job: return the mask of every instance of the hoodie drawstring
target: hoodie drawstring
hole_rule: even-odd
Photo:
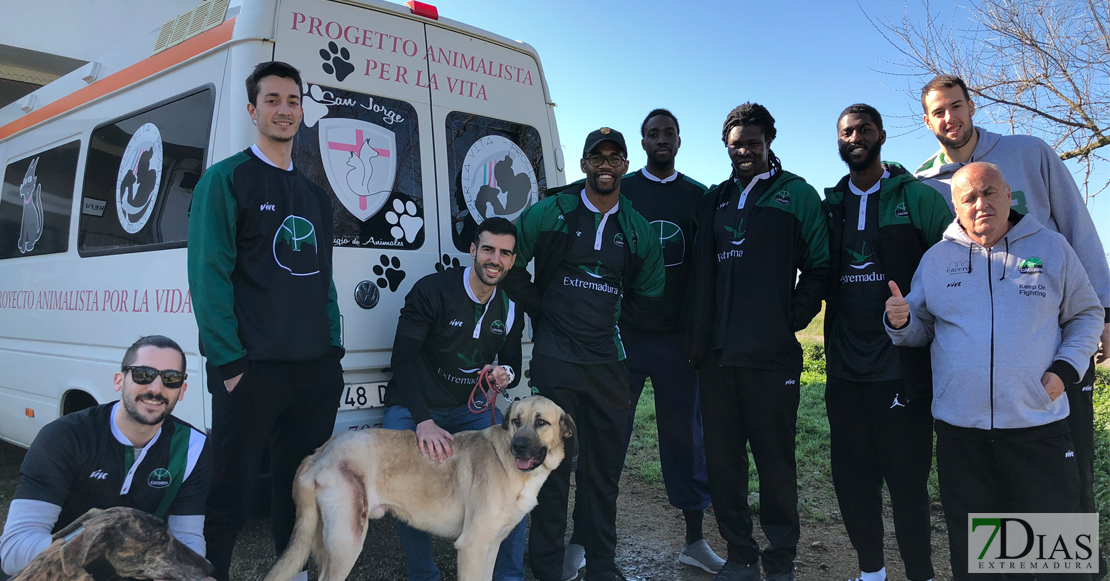
[[[973,245],[969,244],[968,247],[969,252],[968,261],[968,274],[972,273],[972,257]]]
[[[1002,275],[999,280],[1000,281],[1004,280],[1006,275],[1006,270],[1009,253],[1009,241],[1007,236],[1005,239],[1006,249],[1005,254],[1003,258],[1003,268]]]

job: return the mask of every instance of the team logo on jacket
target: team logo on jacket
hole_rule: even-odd
[[[895,213],[897,217],[908,217],[909,215],[905,202],[903,201],[896,206]]]
[[[854,269],[861,270],[873,265],[874,261],[868,260],[873,256],[874,252],[868,253],[866,250],[866,241],[861,241],[859,253],[848,248],[844,248],[853,258],[849,265]]]
[[[162,140],[158,128],[152,123],[145,123],[133,134],[122,156],[116,182],[116,202],[117,216],[121,226],[127,233],[134,234],[141,230],[149,220],[157,198],[162,171],[163,153]]]
[[[158,468],[153,470],[148,477],[148,485],[153,488],[166,488],[172,483],[172,475],[168,469],[162,468]]]
[[[969,261],[952,261],[947,265],[946,271],[949,275],[964,274],[969,272]]]
[[[1041,258],[1037,257],[1031,257],[1021,261],[1018,267],[1019,272],[1023,274],[1043,273],[1043,263]]]
[[[774,200],[781,205],[790,205],[790,192],[782,191],[775,194]]]
[[[475,222],[481,224],[486,218],[501,217],[514,221],[528,205],[538,200],[538,184],[532,164],[523,150],[508,138],[492,135],[480,138],[471,145],[464,158],[461,176],[462,194],[468,209]]]
[[[725,230],[733,236],[729,243],[735,246],[742,245],[746,238],[746,229],[743,224],[743,219],[741,219],[735,229],[728,226],[724,226]]]
[[[319,273],[319,266],[317,258],[317,241],[314,226],[310,221],[302,217],[290,214],[282,223],[275,234],[273,245],[273,255],[277,264],[295,276],[307,276]]]
[[[336,196],[347,210],[358,219],[364,222],[378,213],[386,203],[391,193],[396,173],[396,138],[393,131],[365,121],[343,118],[332,118],[319,120],[318,136],[321,159],[329,184]]]
[[[623,248],[625,244],[624,237],[623,233],[617,232],[614,237],[613,242],[615,246]]]
[[[683,232],[677,224],[664,220],[651,221],[651,224],[658,236],[662,251],[665,267],[681,265],[684,261],[685,243]]]
[[[483,366],[479,362],[479,350],[475,348],[469,358],[461,353],[456,353],[463,367],[459,367],[459,371],[466,374],[475,373],[481,370]]]
[[[496,320],[491,323],[490,328],[491,333],[498,335],[503,335],[505,332],[505,325],[503,321],[499,320]]]

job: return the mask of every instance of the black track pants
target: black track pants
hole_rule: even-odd
[[[885,480],[891,497],[896,537],[908,580],[925,581],[935,576],[931,561],[930,529],[930,506],[927,485],[932,459],[932,420],[928,399],[905,403],[902,380],[875,382],[854,382],[829,376],[826,389],[826,403],[831,433],[831,466],[834,485],[845,526],[857,554],[861,571],[874,572],[884,568],[883,538],[882,489]]]
[[[1087,513],[1098,512],[1094,496],[1094,465],[1095,457],[1093,393],[1095,377],[1095,363],[1093,357],[1086,374],[1078,384],[1069,385],[1066,389],[1071,413],[1067,419],[1073,442],[1076,461],[1079,473],[1080,493],[1080,512]],[[1106,576],[1106,557],[1100,553],[1099,561],[1100,571],[1096,579],[1100,579]]]
[[[1070,435],[1063,429],[1054,430],[1056,434],[1036,439],[990,439],[989,432],[982,430],[959,430],[938,421],[936,455],[941,496],[948,530],[953,578],[957,581],[985,581],[1004,578],[1001,574],[968,574],[968,513],[1000,512],[1021,513],[1079,513],[1079,478]],[[1038,574],[1036,579],[1059,579],[1063,581],[1083,581],[1091,578],[1086,574],[1067,573],[1063,574]],[[982,438],[958,437],[952,433],[978,432]],[[1059,426],[1051,424],[1043,428],[1049,431]]]
[[[587,577],[608,573],[615,568],[616,528],[616,508],[629,401],[629,378],[624,362],[601,364],[576,364],[537,354],[531,361],[531,377],[540,394],[552,400],[574,419],[578,432],[579,454],[577,466],[576,528],[581,528],[577,535],[586,550]],[[528,541],[530,564],[536,578],[545,581],[561,579],[562,572],[572,458],[567,457],[539,491],[537,507],[531,512],[531,529]]]
[[[292,498],[292,481],[301,461],[329,438],[332,433],[343,383],[341,364],[334,354],[313,361],[291,362],[252,361],[233,392],[228,394],[217,369],[207,368],[209,389],[213,397],[213,422],[212,437],[215,468],[215,475],[208,501],[204,528],[208,558],[215,568],[214,577],[220,581],[228,581],[233,548],[238,534],[246,521],[263,453],[269,449],[272,484],[271,519],[274,544],[279,556],[291,537],[295,516],[295,507]]]
[[[744,563],[756,563],[762,557],[763,570],[769,573],[792,572],[800,532],[795,454],[795,439],[800,390],[800,372],[775,371],[719,366],[720,350],[709,355],[699,368],[699,383],[710,494],[721,534],[728,544],[728,560]],[[760,482],[760,523],[770,545],[762,551],[752,536],[753,522],[748,503],[748,464],[747,447],[750,443]]]

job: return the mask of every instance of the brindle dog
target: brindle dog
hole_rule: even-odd
[[[104,509],[91,509],[72,523],[53,535],[53,543],[13,577],[9,581],[93,581],[83,567],[99,558],[104,558],[121,578],[154,579],[173,581],[201,581],[210,575],[213,568],[205,559],[173,537],[164,521],[140,510],[123,507]],[[68,542],[64,538],[84,527]]]

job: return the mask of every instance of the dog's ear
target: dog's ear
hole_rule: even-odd
[[[569,458],[577,457],[579,452],[577,432],[576,426],[571,416],[564,412],[559,420],[561,435],[565,442],[569,440],[570,453],[564,455]]]
[[[84,526],[85,522],[96,517],[105,511],[101,509],[92,508],[65,527],[52,535],[52,539],[55,540],[68,536]]]
[[[102,553],[104,549],[103,536],[106,526],[102,519],[89,522],[86,522],[98,515],[89,515],[85,515],[58,533],[60,535],[68,530],[70,533],[80,527],[80,523],[85,523],[85,528],[62,546],[60,559],[63,571],[69,578],[76,578],[85,565]],[[78,527],[74,527],[75,523]]]
[[[503,420],[501,426],[503,430],[509,430],[510,420],[512,413],[513,406],[516,404],[513,401],[506,410],[503,415]]]

